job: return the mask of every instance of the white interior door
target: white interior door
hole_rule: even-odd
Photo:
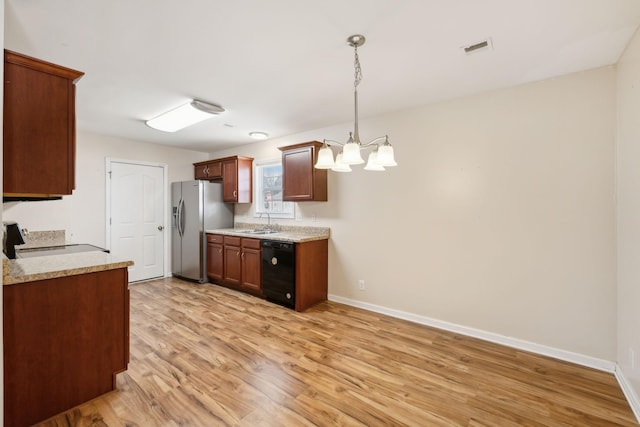
[[[110,189],[108,193],[110,210],[108,219],[110,232],[110,249],[112,254],[122,259],[133,260],[134,265],[129,268],[129,281],[139,281],[164,276],[164,243],[165,229],[164,208],[165,192],[163,167],[115,161],[111,161],[109,171]]]

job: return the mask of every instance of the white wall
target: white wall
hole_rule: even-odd
[[[618,228],[617,232],[618,272],[618,335],[617,359],[623,373],[634,389],[636,396],[640,396],[640,177],[640,34],[636,34],[628,46],[617,66],[618,135],[617,148],[617,178]],[[631,360],[630,351],[635,352],[635,362]]]
[[[360,121],[362,140],[389,133],[399,166],[384,173],[367,172],[357,165],[351,174],[329,173],[329,201],[296,205],[298,218],[290,223],[330,226],[329,292],[340,297],[360,301],[610,361],[616,360],[615,208],[614,203],[615,69],[609,67]],[[210,154],[212,158],[235,154],[248,155],[260,159],[279,157],[277,147],[322,138],[345,140],[351,124],[345,124]],[[253,219],[251,205],[236,207],[237,220]],[[366,291],[358,291],[358,278],[366,280]],[[366,113],[365,93],[361,94],[361,110]]]
[[[3,220],[13,220],[18,222],[21,226],[31,231],[62,229],[67,230],[67,239],[78,243],[89,243],[104,247],[106,234],[105,219],[106,184],[105,159],[109,157],[113,158],[167,164],[168,182],[193,179],[193,163],[208,159],[207,153],[191,151],[89,133],[77,132],[76,188],[71,196],[65,196],[62,200],[50,201],[4,203]],[[167,219],[169,214],[169,206],[167,206]],[[170,188],[166,187],[168,196]]]

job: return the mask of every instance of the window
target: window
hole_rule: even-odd
[[[281,159],[273,159],[275,160],[260,161],[255,163],[255,212],[258,217],[262,213],[268,213],[273,218],[294,218],[294,202],[284,202],[282,199],[283,193],[282,189],[283,175]]]

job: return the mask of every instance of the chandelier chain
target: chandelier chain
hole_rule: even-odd
[[[355,57],[354,65],[355,71],[355,76],[354,87],[357,87],[362,79],[362,72],[361,65],[359,60],[357,44],[355,47],[354,45]]]

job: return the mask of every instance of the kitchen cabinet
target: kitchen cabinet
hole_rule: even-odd
[[[261,284],[261,243],[259,239],[242,238],[241,245],[242,252],[241,256],[242,266],[242,288],[247,291],[254,294],[261,294],[262,289]]]
[[[222,179],[222,162],[219,160],[215,160],[211,161],[206,161],[202,162],[194,163],[194,174],[196,180],[209,180]]]
[[[230,157],[210,160],[202,162],[194,163],[194,176],[196,180],[222,180],[223,184],[223,201],[229,203],[252,203],[252,186],[253,158],[241,156],[232,156]]]
[[[231,285],[239,288],[242,280],[241,251],[240,242],[241,238],[237,237],[224,236],[224,246],[223,250],[224,254],[224,273],[223,280],[226,284]]]
[[[318,152],[323,144],[317,141],[313,141],[279,148],[282,152],[283,180],[283,201],[327,201],[327,169],[316,169],[314,166],[317,160]]]
[[[327,300],[328,294],[328,240],[317,240],[313,241],[296,243],[295,274],[296,279],[295,310],[301,312],[318,303]]]
[[[23,426],[32,425],[90,400],[116,388],[116,374],[127,369],[129,358],[129,296],[127,267],[3,286],[4,356],[4,426]]]
[[[206,267],[207,275],[211,280],[218,281],[223,280],[224,270],[223,240],[223,236],[222,235],[207,234],[207,260]]]
[[[261,296],[261,257],[260,240],[252,238],[243,238],[232,236],[225,236],[213,234],[207,234],[207,274],[210,280],[214,283]]]
[[[208,249],[207,260],[207,273],[211,282],[258,296],[262,296],[262,255],[260,239],[225,235],[207,234]],[[328,292],[328,239],[295,243],[295,311],[303,311],[320,302],[327,300]]]
[[[75,85],[84,73],[13,52],[5,49],[4,53],[3,170],[3,197],[52,197],[72,194],[75,185]]]
[[[248,157],[235,156],[233,157],[222,159],[223,200],[226,202],[241,203],[252,203],[252,167],[253,159]]]

